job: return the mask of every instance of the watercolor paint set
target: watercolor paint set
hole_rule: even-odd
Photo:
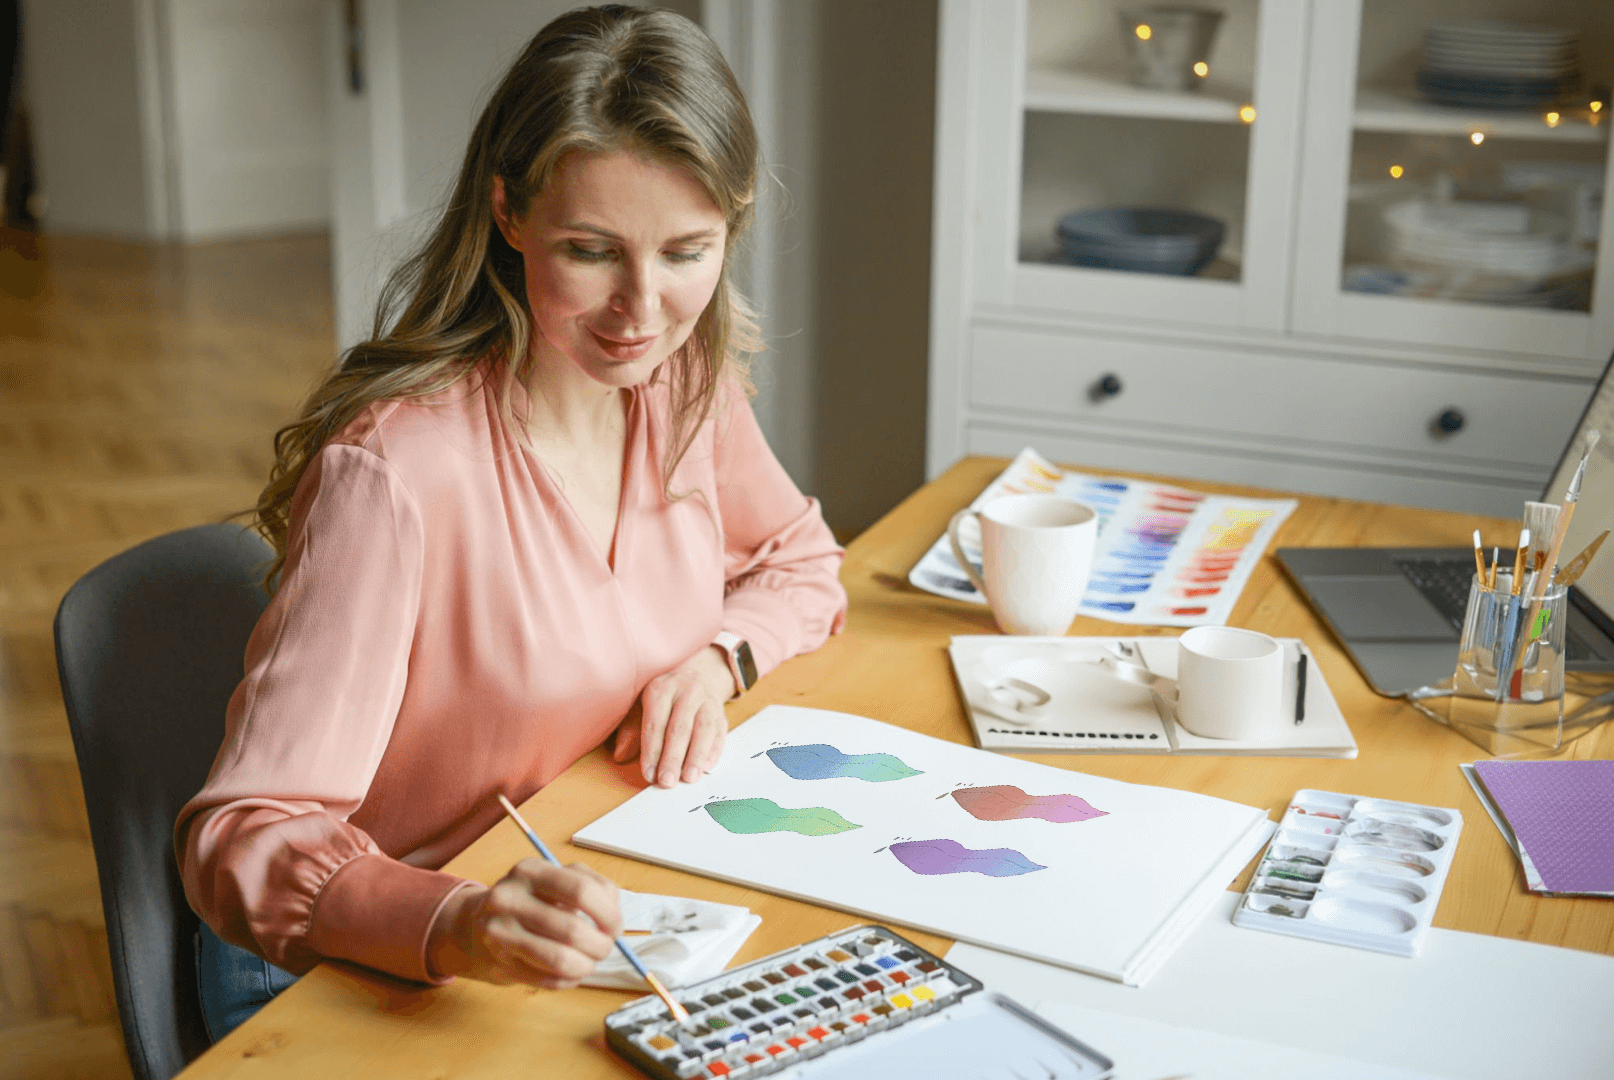
[[[1430,926],[1456,850],[1463,819],[1458,810],[1305,789],[1296,792],[1232,919],[1236,925],[1411,957],[1417,955]]]
[[[688,1022],[676,1022],[658,997],[643,997],[610,1014],[604,1023],[608,1045],[647,1075],[663,1080],[781,1076],[951,1075],[958,1069],[983,1077],[1044,1076],[1061,1080],[1100,1080],[1111,1075],[1113,1062],[1001,995],[983,991],[982,983],[885,927],[866,925],[850,928],[743,966],[673,993],[691,1014]]]

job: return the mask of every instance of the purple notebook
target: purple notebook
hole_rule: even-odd
[[[1564,760],[1560,761],[1481,761],[1474,766],[1489,794],[1513,830],[1520,847],[1536,869],[1544,892],[1614,894],[1614,760]]]

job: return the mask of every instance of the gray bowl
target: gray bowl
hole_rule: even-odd
[[[1085,210],[1063,216],[1055,230],[1064,260],[1071,264],[1099,268],[1191,276],[1214,259],[1225,237],[1225,224],[1218,219],[1179,209],[1110,207]]]

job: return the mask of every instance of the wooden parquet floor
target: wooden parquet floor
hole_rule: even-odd
[[[0,1080],[94,1080],[129,1077],[116,1015],[96,873],[75,760],[56,675],[51,623],[61,596],[80,575],[121,550],[166,531],[217,520],[253,504],[271,463],[271,436],[334,357],[329,250],[325,235],[179,247],[0,232]]]

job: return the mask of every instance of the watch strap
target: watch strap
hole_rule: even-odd
[[[748,642],[734,633],[727,631],[720,631],[713,640],[713,644],[723,651],[727,659],[731,673],[739,692],[743,693],[754,685],[758,677],[753,655]]]

